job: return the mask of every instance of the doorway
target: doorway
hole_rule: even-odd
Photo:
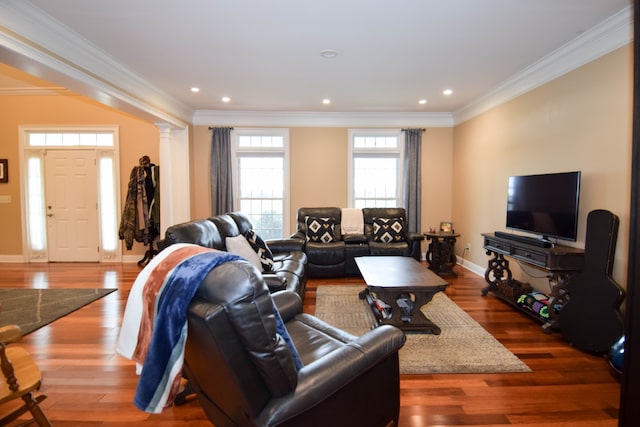
[[[117,213],[119,209],[119,169],[117,149],[117,127],[110,127],[70,129],[31,127],[22,129],[21,175],[24,258],[26,262],[80,262],[121,261],[121,251],[117,241]]]
[[[95,150],[59,150],[46,150],[45,161],[45,186],[46,221],[49,262],[99,262],[99,246],[96,155]]]

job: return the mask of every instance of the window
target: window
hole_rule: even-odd
[[[248,215],[254,225],[256,233],[264,239],[273,239],[282,238],[288,226],[288,129],[238,129],[233,132],[234,150],[234,156],[235,160],[233,173],[234,203],[235,209],[239,210]]]
[[[357,208],[370,207],[392,207],[401,206],[402,200],[402,192],[401,188],[403,144],[404,136],[400,130],[349,130],[349,155],[350,159],[349,170],[349,176],[350,206]]]

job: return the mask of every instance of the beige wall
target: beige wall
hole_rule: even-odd
[[[471,243],[472,251],[466,258],[484,268],[488,258],[482,249],[481,233],[505,229],[506,190],[508,176],[513,175],[581,170],[582,174],[578,235],[578,242],[566,244],[584,247],[587,212],[596,209],[608,209],[620,217],[620,225],[613,277],[624,287],[626,277],[629,223],[630,169],[632,117],[632,47],[626,46],[488,112],[455,127],[453,158],[453,218],[456,230],[462,233],[459,243]],[[532,281],[529,275],[518,271],[516,275],[526,281]],[[535,287],[544,287],[546,283],[533,279]],[[532,274],[540,276],[542,272],[533,270]],[[516,263],[512,261],[511,266],[518,270]]]
[[[121,202],[123,208],[131,168],[138,164],[138,159],[143,155],[149,155],[153,161],[158,162],[159,152],[158,148],[159,134],[157,126],[89,100],[80,96],[0,96],[0,158],[7,158],[9,163],[9,184],[0,184],[0,195],[8,195],[11,199],[11,203],[0,203],[0,234],[2,241],[0,248],[0,255],[22,256],[22,228],[19,178],[20,174],[19,155],[19,125],[119,125],[120,159]],[[131,251],[127,251],[122,243],[123,255],[144,254],[146,247],[136,242]]]
[[[290,233],[295,231],[296,211],[301,207],[327,206],[348,207],[348,128],[314,127],[291,127],[289,130],[290,142]],[[452,159],[453,147],[452,142],[453,128],[427,128],[423,136],[422,158],[423,170],[422,199],[423,197],[421,224],[423,229],[431,225],[436,225],[442,220],[451,220],[451,202],[452,198],[451,183]],[[206,126],[196,126],[194,130],[194,184],[196,199],[196,206],[192,215],[193,219],[210,217],[210,187],[208,183],[209,151],[211,135]]]

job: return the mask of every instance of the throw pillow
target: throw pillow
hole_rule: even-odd
[[[330,243],[336,240],[334,229],[336,222],[335,218],[331,217],[306,217],[306,229],[307,227],[306,235],[307,241],[323,243]]]
[[[250,262],[253,265],[260,271],[262,271],[262,264],[258,255],[252,248],[246,238],[242,235],[231,237],[226,237],[225,241],[226,247],[228,252],[236,254]]]
[[[261,237],[256,234],[254,230],[250,229],[244,233],[244,236],[252,248],[256,253],[259,257],[262,267],[262,272],[271,272],[274,263],[274,259],[273,255],[271,251],[268,247],[266,243]]]
[[[405,240],[404,221],[402,217],[382,218],[373,217],[373,238],[374,242],[389,243],[403,242]]]

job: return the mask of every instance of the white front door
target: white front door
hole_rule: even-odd
[[[57,150],[47,150],[45,158],[45,207],[47,218],[47,231],[49,262],[99,262],[99,233],[97,195],[97,178],[96,155],[94,150]]]

